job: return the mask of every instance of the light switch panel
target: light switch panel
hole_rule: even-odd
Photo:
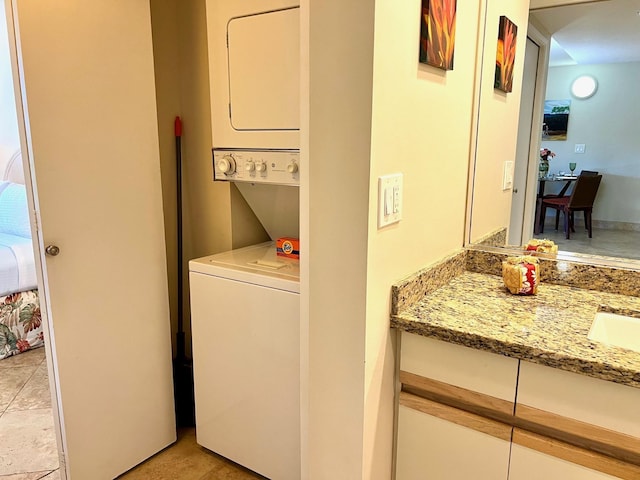
[[[509,190],[513,188],[514,165],[514,161],[504,161],[503,179],[503,183],[502,190]]]
[[[379,177],[378,188],[378,229],[390,224],[395,223],[400,221],[402,216],[402,191],[403,175],[399,173]]]
[[[574,149],[574,153],[580,154],[584,154],[586,149],[586,144],[575,144]]]

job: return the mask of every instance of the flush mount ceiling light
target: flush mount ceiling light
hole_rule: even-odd
[[[589,75],[583,75],[574,80],[571,86],[571,92],[574,97],[581,99],[585,99],[590,97],[594,95],[597,89],[598,84],[595,78]]]

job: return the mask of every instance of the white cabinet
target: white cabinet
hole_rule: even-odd
[[[543,432],[554,439],[539,440],[533,435],[514,433],[514,442],[555,457],[555,461],[544,462],[549,468],[557,468],[559,475],[571,465],[575,471],[593,472],[577,478],[613,478],[640,479],[640,416],[637,409],[640,404],[640,389],[528,362],[521,360],[519,376],[517,403],[515,413],[517,419],[527,425],[528,429]],[[563,475],[558,478],[575,478]]]
[[[483,479],[536,480],[545,478],[569,480],[640,479],[640,389],[419,336],[403,332],[401,336],[399,375],[400,385],[397,433],[396,480],[429,479]]]
[[[511,426],[492,420],[462,409],[443,404],[442,397],[456,405],[476,404],[494,407],[505,415],[512,414],[515,399],[518,361],[513,359],[408,333],[402,331],[401,342],[400,380],[403,384],[399,402],[396,468],[396,480],[429,479],[455,480],[460,479],[494,480],[507,479],[508,473]]]
[[[612,480],[618,478],[571,462],[560,458],[542,453],[538,451],[514,444],[511,451],[511,460],[510,465],[509,480],[532,480],[551,479],[574,480]]]
[[[518,405],[526,406],[618,432],[635,437],[640,438],[640,389],[528,362],[521,360],[518,389]]]
[[[417,410],[400,405],[398,429],[399,429],[396,480],[422,480],[426,479],[441,480],[506,480],[508,476],[510,442]]]
[[[445,342],[413,334],[402,332],[401,341],[401,355],[400,370],[483,394],[510,402],[514,402],[515,398],[518,369],[518,360],[487,352]]]

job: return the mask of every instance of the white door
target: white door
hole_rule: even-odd
[[[67,0],[63,2],[42,2],[38,0],[12,0],[15,17],[29,158],[40,226],[38,240],[45,284],[41,297],[46,302],[67,472],[72,480],[110,480],[175,441],[169,318],[149,1],[145,0]],[[57,256],[44,256],[43,246],[55,243],[61,251]]]
[[[539,48],[531,39],[527,38],[523,76],[523,81],[518,132],[512,201],[508,245],[523,245],[523,226],[526,198],[531,195],[526,190],[533,115]]]

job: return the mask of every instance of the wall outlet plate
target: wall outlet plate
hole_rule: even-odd
[[[379,177],[378,186],[378,229],[400,221],[402,217],[402,196],[403,174],[399,173]]]

